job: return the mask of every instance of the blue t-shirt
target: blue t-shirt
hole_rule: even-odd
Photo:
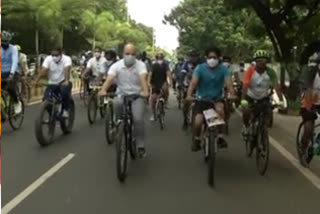
[[[213,99],[213,100],[222,98],[223,97],[224,89],[224,82],[226,77],[230,77],[231,75],[229,69],[225,66],[221,64],[220,64],[215,68],[213,70],[209,67],[207,63],[203,63],[203,64],[198,65],[193,75],[198,78],[199,78],[199,82],[197,87],[196,94],[197,97],[203,99]]]
[[[13,74],[16,72],[18,72],[18,64],[19,60],[18,51],[15,46],[10,44],[8,48],[9,49],[3,49],[1,46],[1,74],[9,73]]]

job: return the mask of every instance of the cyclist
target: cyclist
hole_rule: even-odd
[[[182,57],[178,57],[178,61],[175,65],[173,69],[173,87],[175,91],[176,89],[176,88],[182,85],[181,76],[182,67],[184,62],[184,58]]]
[[[223,93],[225,84],[230,92],[230,98],[234,100],[235,96],[231,76],[228,68],[220,63],[219,62],[219,58],[222,52],[217,48],[213,47],[206,50],[206,56],[207,62],[202,64],[198,65],[193,75],[192,80],[188,89],[187,97],[187,101],[192,101],[193,99],[192,95],[194,90],[196,89],[196,97],[202,99],[211,100],[215,102],[214,107],[217,112],[223,119],[225,114],[224,110]],[[196,151],[200,150],[201,138],[200,139],[202,127],[204,123],[203,111],[210,109],[212,105],[200,102],[196,102],[194,109],[195,120],[193,129],[194,139],[192,146],[192,151]],[[227,143],[223,140],[219,141],[219,147],[227,147]]]
[[[305,154],[308,144],[312,138],[312,135],[315,122],[317,118],[317,112],[320,112],[320,52],[312,55],[309,59],[308,71],[304,72],[302,76],[304,92],[304,95],[302,101],[301,115],[304,122],[304,130],[302,138],[302,142],[305,146],[304,151],[298,151],[302,154]],[[307,166],[308,165],[303,158],[301,165]]]
[[[267,64],[270,60],[270,56],[268,52],[263,50],[258,50],[254,55],[255,63],[256,61],[256,66],[251,66],[244,75],[242,96],[241,105],[243,109],[243,121],[244,125],[242,133],[243,137],[244,138],[248,137],[248,129],[251,116],[252,109],[252,105],[255,100],[259,100],[260,101],[265,99],[269,99],[269,94],[270,96],[269,89],[275,89],[277,94],[280,99],[279,105],[283,107],[283,98],[281,90],[279,85],[277,76],[274,70],[268,67]],[[268,109],[269,111],[271,114],[271,109]]]
[[[231,66],[231,57],[229,56],[223,56],[223,65],[225,65],[229,70]]]
[[[239,62],[239,67],[234,70],[233,73],[233,77],[235,82],[241,85],[243,78],[245,67],[245,65],[242,61],[240,64]]]
[[[88,61],[85,72],[83,74],[83,78],[86,78],[89,73],[89,76],[93,78],[102,79],[105,69],[104,71],[104,66],[107,61],[106,61],[105,57],[102,57],[101,54],[102,52],[100,48],[98,46],[94,51],[94,57],[93,57]]]
[[[27,58],[26,54],[22,53],[21,50],[21,46],[19,45],[15,45],[19,53],[18,52],[19,58],[18,69],[20,76],[20,80],[22,85],[21,90],[21,92],[25,97],[26,93],[26,80],[25,78],[28,72]]]
[[[106,62],[104,65],[104,69],[103,72],[105,76],[104,79],[106,79],[109,71],[113,64],[115,64],[117,61],[117,55],[115,51],[111,50],[108,50],[105,52]],[[116,84],[114,84],[109,88],[108,92],[113,93],[117,92],[116,91],[116,87],[117,88]]]
[[[138,153],[140,157],[146,157],[145,142],[145,134],[144,117],[146,105],[146,100],[143,98],[147,98],[149,94],[147,82],[147,69],[144,63],[135,59],[137,54],[136,47],[132,44],[127,44],[124,49],[123,55],[123,59],[114,64],[109,70],[107,79],[104,84],[102,89],[99,93],[100,96],[105,96],[108,90],[116,79],[117,85],[117,89],[116,94],[121,95],[114,99],[114,104],[116,116],[117,119],[120,119],[122,115],[123,103],[123,99],[120,97],[124,95],[136,94],[140,94],[142,98],[139,98],[135,100],[132,104],[132,109],[133,117],[135,128],[135,135],[137,142]]]
[[[37,86],[41,79],[47,76],[49,85],[46,89],[44,93],[44,100],[48,96],[51,89],[52,85],[58,85],[60,89],[59,93],[61,93],[62,99],[62,108],[64,109],[62,117],[67,118],[70,116],[68,111],[70,106],[71,97],[72,81],[72,77],[71,72],[72,62],[70,57],[62,54],[62,50],[59,48],[55,48],[51,51],[51,55],[47,56],[43,62],[41,71],[35,83]]]
[[[152,90],[151,103],[152,111],[152,115],[150,119],[152,121],[156,120],[155,119],[155,111],[156,101],[162,89],[163,95],[166,102],[168,101],[169,93],[169,88],[171,84],[172,80],[171,72],[170,71],[169,67],[164,61],[164,57],[162,54],[158,54],[156,57],[157,62],[152,65],[151,73],[149,76],[149,81],[148,79],[149,86]]]
[[[19,101],[17,92],[16,88],[18,79],[19,79],[18,72],[18,64],[19,60],[18,51],[14,45],[10,44],[10,43],[12,39],[12,35],[10,32],[6,31],[2,31],[1,34],[1,79],[4,80],[9,80],[8,85],[8,92],[12,98],[14,102],[14,109],[16,114],[19,114],[22,110],[22,103]],[[1,87],[4,87],[3,83]]]
[[[190,60],[186,61],[182,67],[181,75],[183,80],[183,84],[185,88],[188,88],[192,78],[194,70],[200,63],[199,55],[197,52],[193,51],[190,54]],[[190,106],[190,103],[188,102],[187,101],[183,107],[183,119],[184,117],[183,125],[183,129],[185,129],[189,126],[188,125],[187,117]],[[183,98],[185,99],[187,94],[185,93]]]

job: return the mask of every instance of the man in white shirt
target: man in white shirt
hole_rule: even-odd
[[[146,99],[149,95],[147,83],[147,70],[146,66],[143,62],[136,59],[137,52],[135,46],[131,44],[127,44],[124,49],[123,59],[117,62],[109,69],[107,79],[104,84],[102,89],[99,93],[100,96],[105,96],[108,90],[116,79],[117,87],[116,94],[119,96],[114,99],[114,103],[115,111],[117,119],[121,119],[123,106],[123,98],[120,96],[128,95],[139,94],[141,97],[133,101],[132,106],[132,111],[135,128],[135,136],[137,141],[138,155],[141,157],[145,157],[146,153],[145,148],[145,135],[144,118],[146,110]]]
[[[56,48],[52,50],[51,55],[47,56],[43,62],[42,69],[36,81],[36,86],[42,78],[46,76],[48,77],[48,86],[45,91],[44,95],[44,99],[46,99],[51,91],[54,90],[54,93],[60,93],[62,97],[62,104],[63,112],[62,116],[66,118],[69,116],[69,110],[71,98],[72,81],[71,70],[72,62],[70,57],[62,54],[61,48]],[[59,91],[55,90],[59,89]]]
[[[88,61],[85,72],[84,71],[83,77],[88,77],[86,76],[90,73],[92,77],[97,78],[102,78],[104,75],[106,71],[105,69],[105,65],[107,62],[107,61],[103,55],[102,57],[102,54],[101,49],[97,47],[94,52],[94,56]]]

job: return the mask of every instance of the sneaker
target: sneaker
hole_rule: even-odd
[[[191,149],[193,152],[197,152],[197,151],[201,150],[201,140],[199,139],[194,139],[192,145]]]
[[[150,118],[150,121],[155,121],[155,118],[153,114]]]
[[[67,110],[63,110],[62,117],[65,118],[69,118],[69,112]]]
[[[22,109],[22,104],[19,100],[19,102],[14,104],[14,108],[15,114],[17,114],[21,113]]]
[[[138,148],[138,157],[141,158],[145,158],[146,156],[146,152],[145,148]]]

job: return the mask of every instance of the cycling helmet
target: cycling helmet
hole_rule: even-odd
[[[268,51],[263,50],[259,50],[257,51],[256,51],[254,55],[254,59],[262,58],[266,58],[269,59],[270,57],[270,55]]]
[[[11,41],[12,39],[12,34],[10,32],[6,31],[2,31],[1,34],[1,39],[5,41]]]
[[[18,51],[21,51],[21,46],[16,44],[15,46]]]

